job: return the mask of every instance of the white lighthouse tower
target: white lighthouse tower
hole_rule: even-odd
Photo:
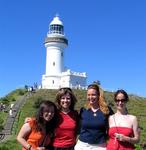
[[[86,86],[86,73],[83,73],[73,72],[68,69],[65,70],[64,63],[64,50],[67,46],[68,45],[68,41],[65,36],[64,33],[64,27],[62,22],[58,16],[55,16],[49,26],[49,31],[45,40],[46,54],[46,75],[45,73],[42,77],[42,88],[45,89],[57,89],[62,87],[81,88],[85,88]]]

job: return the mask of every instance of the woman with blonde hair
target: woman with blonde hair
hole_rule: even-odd
[[[108,116],[112,114],[113,114],[113,112],[108,106],[105,101],[103,93],[103,91],[97,84],[93,83],[94,84],[90,84],[87,89],[87,106],[83,108],[81,108],[80,113],[81,126],[79,138],[75,147],[75,150],[106,150],[106,141],[108,125]]]

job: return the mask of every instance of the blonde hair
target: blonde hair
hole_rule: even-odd
[[[106,115],[110,114],[109,113],[109,109],[104,97],[104,91],[99,87],[100,86],[94,83],[92,84],[90,84],[87,88],[87,90],[91,89],[95,89],[96,90],[98,95],[99,95],[98,104],[101,111]],[[91,108],[90,104],[91,103],[87,102],[86,108],[89,108],[87,109]]]

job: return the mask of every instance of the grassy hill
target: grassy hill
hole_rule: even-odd
[[[14,125],[13,130],[13,135],[10,140],[9,140],[6,142],[0,144],[0,150],[2,149],[4,150],[19,150],[21,149],[18,145],[15,139],[17,134],[20,129],[20,128],[24,122],[24,119],[29,116],[32,116],[35,112],[36,108],[41,100],[49,100],[53,101],[55,100],[56,90],[38,90],[36,93],[32,93],[29,97],[22,109],[19,112],[17,118],[17,120]],[[140,127],[142,128],[141,133],[141,139],[140,143],[146,141],[146,102],[146,98],[140,97],[133,95],[129,95],[130,100],[129,101],[127,107],[130,114],[136,115],[139,121]],[[78,100],[76,107],[77,111],[78,110],[86,103],[86,91],[84,90],[73,90]],[[108,104],[110,104],[114,111],[115,109],[113,98],[113,93],[105,91],[105,97]],[[7,149],[8,142],[11,146],[11,149],[10,147]],[[17,149],[16,148],[17,146]]]
[[[7,118],[8,113],[10,108],[10,105],[16,101],[28,91],[25,89],[17,89],[11,92],[7,95],[5,97],[1,97],[0,99],[0,103],[3,103],[5,105],[5,109],[4,107],[0,112],[0,132],[2,130],[4,125]]]

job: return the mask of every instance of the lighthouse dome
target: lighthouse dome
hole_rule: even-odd
[[[62,25],[63,27],[63,24],[59,17],[57,16],[55,16],[51,22],[50,25]]]

